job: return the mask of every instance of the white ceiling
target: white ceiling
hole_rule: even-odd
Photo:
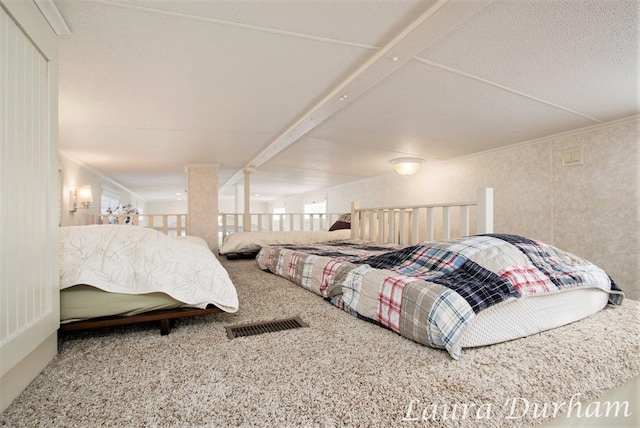
[[[257,166],[251,177],[251,190],[265,201],[390,172],[389,159],[413,155],[437,162],[638,114],[640,110],[640,2],[636,0],[463,0],[258,0],[254,1],[186,0],[54,0],[73,35],[60,37],[60,149],[148,200],[170,200],[186,187],[185,164],[219,163],[222,193],[232,195],[246,167]]]

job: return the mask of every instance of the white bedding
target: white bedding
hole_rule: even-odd
[[[239,309],[236,290],[226,271],[211,251],[205,246],[185,240],[175,239],[149,228],[120,225],[65,226],[60,229],[60,290],[80,284],[87,284],[109,292],[131,294],[164,293],[190,307],[206,308],[210,303],[227,312],[235,312]]]
[[[296,245],[350,239],[351,235],[350,229],[342,229],[333,231],[263,231],[241,232],[232,233],[226,237],[222,246],[219,251],[221,255],[237,253],[246,253],[257,252],[262,248],[271,245],[277,245],[294,244]]]

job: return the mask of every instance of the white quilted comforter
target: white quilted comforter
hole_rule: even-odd
[[[67,226],[60,228],[60,290],[79,284],[87,284],[109,292],[129,294],[141,294],[162,292],[191,307],[206,308],[208,304],[212,304],[227,312],[235,312],[239,309],[236,290],[226,271],[211,251],[205,246],[169,237],[155,230],[136,226],[112,225]]]

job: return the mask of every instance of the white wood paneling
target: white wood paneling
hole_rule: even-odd
[[[57,206],[57,59],[55,37],[32,2],[0,2],[0,228],[2,235],[0,242],[0,376],[2,378],[34,351],[47,341],[48,352],[55,355],[55,335],[59,322],[58,274],[57,261]],[[24,388],[42,366],[18,377],[25,381]],[[6,397],[4,387],[2,393],[2,408],[13,397]]]

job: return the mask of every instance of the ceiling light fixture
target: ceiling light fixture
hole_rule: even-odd
[[[392,159],[390,162],[394,167],[395,170],[398,174],[406,176],[416,174],[420,169],[421,165],[424,161],[424,159],[415,157],[403,157],[401,158]]]

